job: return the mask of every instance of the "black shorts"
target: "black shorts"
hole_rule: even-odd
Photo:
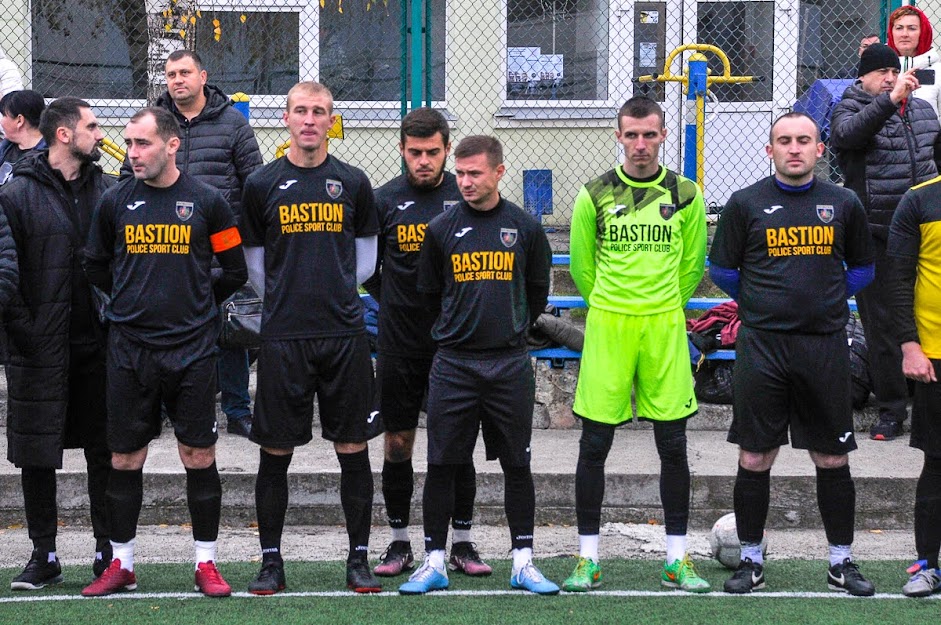
[[[193,359],[193,348],[189,345],[163,350],[152,349],[130,340],[119,330],[114,328],[109,332],[107,366],[108,443],[112,452],[129,453],[142,449],[161,433],[161,403],[165,404],[178,442],[191,447],[208,448],[215,444],[218,438],[215,407],[216,373],[216,357],[212,354]]]
[[[928,456],[941,456],[941,381],[928,384],[920,382],[915,382],[915,390],[913,399],[910,446],[921,450]],[[937,379],[941,380],[941,359],[931,359]]]
[[[257,369],[257,387],[254,419],[250,439],[264,447],[283,449],[304,445],[312,440],[313,402],[317,396],[323,439],[340,443],[358,443],[367,441],[382,432],[377,413],[372,411],[373,369],[366,334],[352,336],[263,341],[259,351]]]
[[[463,464],[472,462],[478,431],[482,429],[488,460],[500,459],[509,466],[518,467],[529,466],[535,390],[534,374],[528,353],[496,358],[480,359],[443,354],[439,351],[434,357],[429,378],[428,416],[427,423],[429,464]]]
[[[741,326],[737,337],[735,365],[733,371],[733,396],[734,416],[728,439],[746,451],[763,452],[788,444],[788,427],[790,427],[792,447],[832,455],[842,455],[857,448],[853,428],[849,351],[844,329],[825,335],[802,335],[763,331]]]
[[[378,398],[378,409],[386,432],[396,432],[412,430],[417,428],[424,398],[427,392],[429,376],[433,357],[421,358],[411,358],[380,353],[377,358],[376,379]]]

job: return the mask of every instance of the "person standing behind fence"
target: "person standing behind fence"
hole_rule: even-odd
[[[373,496],[373,482],[367,441],[380,432],[372,407],[373,372],[358,286],[375,271],[378,221],[373,190],[365,173],[327,153],[327,133],[334,120],[332,92],[319,82],[300,82],[290,89],[283,118],[291,139],[288,154],[251,174],[244,190],[242,225],[251,282],[264,301],[254,424],[250,439],[261,447],[255,494],[262,565],[256,579],[249,584],[250,594],[273,595],[286,587],[281,541],[288,503],[288,471],[295,447],[311,442],[314,397],[318,403],[323,438],[332,442],[340,467],[340,496],[350,542],[345,572],[347,587],[363,594],[382,590],[367,563]]]
[[[76,98],[61,98],[52,102],[41,115],[39,128],[50,149],[32,152],[15,164],[13,179],[3,186],[0,203],[8,219],[17,248],[20,272],[19,291],[4,312],[10,358],[5,370],[8,388],[7,459],[21,469],[24,509],[33,550],[29,563],[10,585],[13,590],[34,590],[63,580],[56,552],[57,521],[56,470],[62,468],[63,448],[83,448],[87,471],[87,488],[95,548],[92,572],[97,578],[111,562],[110,529],[106,496],[111,461],[106,439],[105,370],[105,332],[81,264],[94,208],[111,182],[97,165],[103,133],[88,103]]]
[[[660,165],[659,151],[667,135],[662,108],[647,97],[633,97],[618,110],[615,136],[626,152],[623,165],[584,185],[576,198],[571,231],[571,273],[577,288],[589,306],[581,364],[573,410],[582,423],[575,483],[580,557],[573,574],[562,584],[566,591],[583,592],[599,586],[602,581],[599,554],[600,519],[604,493],[604,468],[616,427],[633,419],[631,397],[634,389],[638,417],[653,421],[655,443],[661,460],[660,491],[666,529],[667,552],[661,576],[662,585],[692,592],[709,592],[710,584],[698,575],[687,553],[690,477],[687,455],[686,420],[697,413],[686,337],[684,307],[703,276],[706,245],[706,228],[704,198],[695,183]]]
[[[892,220],[886,250],[890,261],[890,278],[889,305],[903,355],[902,368],[905,376],[914,381],[915,387],[913,403],[910,445],[924,453],[923,467],[915,491],[914,520],[915,543],[918,560],[909,571],[913,575],[903,588],[903,594],[912,597],[928,596],[941,589],[941,573],[939,569],[939,550],[941,546],[941,382],[941,267],[941,178],[936,178],[914,188],[904,195]]]
[[[408,528],[413,485],[412,455],[418,422],[435,348],[430,332],[436,318],[421,304],[417,288],[418,259],[428,222],[458,202],[461,198],[454,175],[444,169],[451,148],[449,124],[441,113],[431,108],[416,108],[402,119],[399,145],[406,171],[376,191],[381,231],[379,238],[379,267],[364,286],[380,305],[378,338],[377,383],[379,390],[379,412],[385,428],[385,459],[382,472],[382,489],[393,538],[374,571],[377,575],[392,576],[412,567],[414,559],[408,536]],[[476,476],[473,461],[459,468],[455,480],[455,504],[450,568],[472,576],[490,575],[492,568],[480,559],[470,536],[476,492]]]
[[[941,55],[933,46],[933,29],[925,13],[916,7],[910,5],[899,7],[890,15],[888,28],[887,43],[900,57],[902,71],[915,68],[928,72],[928,80],[913,91],[912,96],[923,99],[930,104],[937,116],[941,110]]]
[[[900,198],[912,186],[936,176],[941,155],[941,126],[933,109],[922,99],[910,97],[919,85],[913,69],[900,73],[900,62],[896,53],[884,44],[873,44],[861,55],[857,82],[846,90],[832,112],[830,145],[845,176],[845,186],[856,192],[866,209],[875,248],[875,279],[856,296],[869,350],[869,365],[880,416],[870,429],[870,437],[876,440],[891,440],[900,435],[907,413],[908,387],[901,368],[902,355],[894,336],[893,324],[887,307],[888,267],[885,251],[889,225]]]
[[[177,166],[183,172],[217,189],[222,193],[238,222],[240,218],[243,186],[249,174],[262,165],[263,160],[253,131],[245,116],[234,108],[229,98],[217,87],[207,83],[208,75],[198,54],[188,50],[179,50],[170,54],[165,65],[165,74],[168,90],[157,99],[156,105],[170,111],[181,125],[180,146],[176,153]],[[228,433],[246,437],[250,434],[252,420],[249,390],[249,358],[246,349],[220,349],[218,364],[218,384],[221,408],[226,416]],[[237,296],[254,297],[250,285],[244,285]]]
[[[873,595],[874,586],[862,576],[850,553],[854,535],[855,491],[847,455],[857,447],[853,433],[850,364],[845,328],[849,313],[846,300],[873,278],[873,251],[864,209],[854,193],[815,177],[812,171],[825,150],[815,122],[804,113],[789,113],[779,117],[771,127],[766,153],[774,162],[775,174],[733,194],[722,212],[710,253],[710,278],[738,302],[741,325],[737,336],[733,383],[733,420],[727,440],[739,446],[739,464],[734,490],[734,507],[742,560],[734,575],[723,586],[727,593],[746,593],[765,587],[761,545],[770,500],[770,471],[781,445],[788,443],[788,429],[793,447],[807,449],[816,468],[817,499],[829,546],[828,588],[861,596]]]
[[[482,430],[488,460],[499,459],[505,482],[505,510],[510,531],[512,552],[511,587],[545,595],[558,594],[559,587],[544,577],[532,561],[535,506],[535,492],[530,463],[535,381],[525,333],[546,306],[552,257],[548,239],[536,220],[500,196],[499,184],[505,172],[502,144],[492,136],[474,135],[464,138],[455,150],[455,173],[463,201],[428,223],[419,261],[418,291],[436,319],[431,334],[437,345],[429,379],[428,418],[428,469],[423,494],[423,508],[426,557],[424,563],[399,589],[400,594],[418,595],[450,586],[444,563],[449,521],[453,518],[455,477],[472,459],[478,433]]]
[[[2,127],[4,138],[0,145],[0,187],[10,179],[14,164],[32,150],[41,150],[47,147],[39,128],[41,115],[46,105],[40,93],[30,90],[12,91],[0,98],[0,127]]]

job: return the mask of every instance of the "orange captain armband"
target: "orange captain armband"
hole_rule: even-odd
[[[214,253],[220,253],[233,248],[241,244],[241,238],[237,227],[234,226],[211,235],[210,238],[211,246]]]

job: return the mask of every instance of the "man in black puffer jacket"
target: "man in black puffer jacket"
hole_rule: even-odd
[[[174,114],[181,127],[181,143],[176,155],[178,169],[223,192],[238,222],[240,216],[243,184],[248,175],[262,164],[262,157],[253,131],[246,118],[232,106],[231,100],[218,88],[207,84],[207,74],[197,53],[184,49],[170,54],[165,65],[165,73],[168,89],[155,103]],[[247,437],[251,428],[251,413],[249,390],[249,358],[246,349],[222,349],[219,354],[218,373],[221,407],[227,417],[227,432]],[[251,285],[246,285],[235,297],[254,297]],[[123,172],[131,173],[126,163]]]
[[[879,420],[871,427],[870,436],[877,440],[891,440],[900,434],[907,411],[908,390],[901,366],[902,359],[886,304],[888,288],[888,267],[885,253],[888,228],[901,197],[911,187],[937,176],[941,157],[941,126],[932,107],[926,101],[910,96],[919,85],[913,70],[899,74],[900,64],[897,54],[885,45],[875,44],[868,47],[860,58],[858,80],[844,92],[842,99],[833,110],[831,121],[831,144],[846,179],[845,186],[854,190],[866,207],[876,252],[875,280],[856,296],[870,353],[869,359],[875,395],[879,408]]]
[[[11,357],[5,371],[8,385],[7,459],[21,469],[25,514],[33,550],[29,563],[10,585],[13,590],[35,590],[63,580],[56,553],[56,469],[62,468],[63,448],[83,448],[86,457],[91,518],[96,545],[93,571],[97,577],[111,563],[110,528],[106,497],[111,455],[106,443],[105,367],[104,330],[98,313],[101,300],[96,299],[80,265],[94,209],[110,181],[96,164],[103,135],[89,104],[76,98],[61,98],[51,103],[42,114],[39,128],[50,149],[32,152],[16,163],[12,177],[0,193],[0,204],[7,217],[17,249],[20,286],[3,313]]]

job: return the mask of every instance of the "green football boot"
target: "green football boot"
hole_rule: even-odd
[[[602,582],[602,574],[600,564],[588,558],[580,557],[574,571],[563,583],[563,590],[570,592],[586,592],[594,588],[598,588]]]
[[[711,590],[710,584],[696,573],[693,563],[687,553],[682,560],[677,560],[670,564],[665,564],[662,572],[661,581],[662,585],[669,588],[677,588],[684,591],[698,593],[705,593]]]

